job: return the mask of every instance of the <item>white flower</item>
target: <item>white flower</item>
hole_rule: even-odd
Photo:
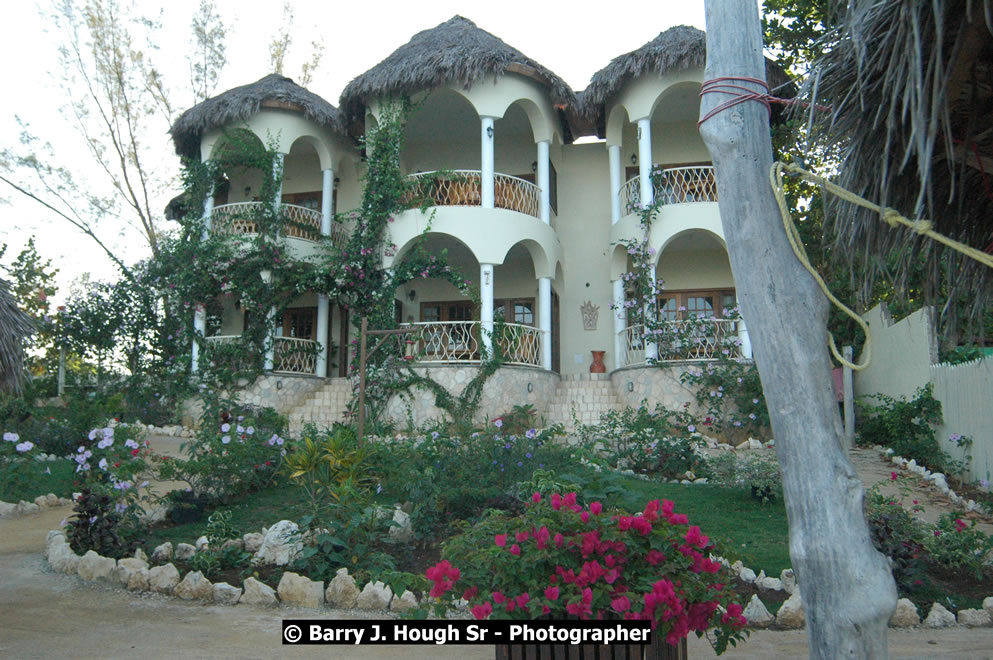
[[[114,429],[111,427],[105,427],[102,432],[104,437],[105,438],[109,438],[113,437],[114,433]]]
[[[3,433],[3,440],[10,442],[14,442],[16,443],[19,439],[18,433],[8,432]]]
[[[97,433],[97,429],[93,429],[89,432],[88,437],[88,439],[93,440],[96,438]]]
[[[226,423],[223,423],[220,428],[223,433],[226,433],[230,431],[230,424]]]
[[[231,442],[231,437],[228,435],[224,435],[221,439],[222,444],[227,444]]]
[[[21,453],[29,451],[34,447],[33,443],[29,441],[24,441],[15,445],[16,451]]]
[[[245,433],[248,435],[253,435],[255,431],[254,426],[250,426],[245,429]]]
[[[109,437],[105,437],[105,438],[101,440],[96,444],[99,449],[105,449],[109,447],[113,444],[113,438]]]
[[[132,439],[129,439],[125,441],[125,447],[127,447],[131,449],[138,449],[139,447],[138,443]]]
[[[103,470],[107,470],[108,466],[108,463],[106,458],[101,458],[98,464],[98,467]]]

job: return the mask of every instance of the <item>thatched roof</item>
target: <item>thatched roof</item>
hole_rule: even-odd
[[[6,281],[0,278],[0,392],[19,393],[24,374],[24,356],[22,340],[35,330],[30,317],[19,309]]]
[[[321,97],[294,83],[291,79],[278,74],[271,74],[253,83],[231,89],[204,101],[187,110],[175,121],[170,131],[178,155],[198,159],[201,137],[207,131],[249,118],[263,108],[274,108],[298,112],[320,125],[344,133],[338,110]]]
[[[814,110],[814,135],[820,143],[842,149],[838,184],[872,201],[896,209],[909,218],[925,217],[935,222],[934,230],[981,250],[993,251],[993,0],[950,0],[941,3],[851,0],[844,9],[834,33],[826,37],[831,47],[814,65],[803,95],[831,108],[829,112]],[[989,269],[905,230],[890,229],[873,214],[835,200],[826,217],[840,255],[870,268],[866,288],[872,286],[873,275],[884,274],[901,288],[915,278],[925,282],[925,298],[942,304],[957,291],[978,312],[991,297],[993,282]]]
[[[704,67],[706,60],[706,33],[696,28],[683,25],[673,27],[661,33],[654,39],[636,50],[616,57],[605,67],[593,75],[589,85],[583,92],[583,116],[602,127],[604,107],[629,79],[652,73],[662,76],[669,72]],[[779,95],[792,96],[794,92],[786,74],[772,62],[767,60],[766,72],[769,85]]]
[[[479,28],[471,21],[461,16],[456,16],[434,28],[415,34],[408,43],[402,46],[373,68],[352,80],[343,91],[339,103],[348,120],[362,119],[365,102],[378,97],[405,95],[449,85],[459,85],[467,89],[483,77],[515,73],[529,77],[541,83],[549,92],[552,102],[561,109],[574,109],[577,105],[575,94],[563,79],[493,35]]]

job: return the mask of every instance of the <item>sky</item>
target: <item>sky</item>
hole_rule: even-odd
[[[346,83],[374,66],[419,31],[434,27],[459,13],[558,74],[577,90],[584,89],[593,73],[607,65],[612,58],[640,47],[671,26],[683,24],[704,28],[703,0],[665,0],[627,5],[625,11],[582,10],[579,5],[513,0],[475,5],[463,2],[435,1],[415,3],[389,0],[376,2],[295,2],[293,42],[283,72],[296,79],[315,39],[324,39],[325,53],[309,89],[335,105]],[[81,142],[58,112],[68,99],[60,87],[57,50],[61,35],[51,19],[53,2],[5,2],[5,19],[0,27],[0,51],[6,64],[2,73],[5,101],[0,108],[0,149],[16,146],[21,131],[15,116],[29,123],[33,133],[54,145],[56,160],[94,187],[102,184]],[[96,279],[114,279],[116,269],[91,239],[0,182],[0,244],[10,244],[2,263],[9,264],[33,234],[40,254],[59,268],[59,300],[64,299],[71,281],[87,271]],[[215,92],[255,81],[270,72],[268,45],[282,20],[283,4],[275,1],[216,0],[226,28],[227,64]],[[190,21],[200,0],[172,0],[168,5],[140,0],[134,3],[139,14],[158,18],[161,24],[154,37],[159,50],[148,53],[173,88],[187,90],[188,71],[185,58],[190,44]],[[101,235],[128,264],[150,253],[140,234],[116,217],[101,220]],[[163,119],[160,133],[149,136],[160,160],[155,164],[168,173],[179,169],[166,133],[167,125]],[[162,208],[181,188],[177,182],[160,192],[154,208]],[[173,102],[182,110],[190,105],[189,92],[173,94]]]

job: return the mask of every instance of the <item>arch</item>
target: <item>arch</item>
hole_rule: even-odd
[[[549,261],[548,256],[542,246],[534,240],[526,239],[519,241],[508,247],[501,262],[505,262],[512,249],[518,245],[520,245],[527,250],[530,255],[536,278],[538,277],[537,273],[545,273],[549,272]]]
[[[699,241],[705,237],[713,240],[716,248],[717,246],[727,254],[727,245],[723,236],[716,232],[706,228],[698,227],[683,229],[665,237],[657,249],[654,263],[657,268],[663,254],[675,241],[692,237],[695,241]]]
[[[453,242],[460,247],[465,249],[478,263],[479,259],[470,246],[453,233],[441,231],[431,231],[429,232],[409,237],[402,245],[398,245],[392,259],[387,266],[388,268],[401,263],[408,255],[410,251],[420,240],[424,240],[426,245],[431,245],[430,237],[444,237],[445,241]]]
[[[538,105],[531,98],[519,97],[508,104],[507,109],[516,106],[520,107],[527,116],[531,129],[533,139],[535,143],[543,141],[552,141],[556,134],[554,125]]]
[[[691,120],[696,121],[699,115],[699,93],[702,86],[702,80],[692,79],[677,81],[661,89],[652,104],[649,115],[653,123],[657,120],[655,115],[663,104],[673,98],[678,96],[679,108],[675,113],[680,120]],[[686,105],[686,99],[692,99],[691,105]]]
[[[628,269],[628,257],[627,248],[621,244],[614,244],[610,252],[610,281],[619,280]]]
[[[607,146],[623,146],[623,137],[624,127],[630,122],[626,107],[620,104],[616,104],[610,110],[606,124],[606,142]]]
[[[236,126],[223,129],[215,129],[205,134],[202,140],[201,147],[202,160],[205,162],[209,160],[217,160],[225,150],[233,150],[238,148],[237,143],[241,141],[254,143],[254,147],[266,148],[265,141],[247,126]]]
[[[337,164],[328,145],[324,141],[317,137],[309,134],[305,134],[297,137],[291,144],[287,153],[292,152],[293,148],[300,144],[308,145],[317,153],[320,163],[320,170],[331,169],[337,169]]]

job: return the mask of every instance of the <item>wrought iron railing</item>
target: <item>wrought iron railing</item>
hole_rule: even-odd
[[[409,176],[415,184],[406,201],[412,207],[423,205],[432,206],[481,206],[481,172],[476,170],[427,171]],[[496,172],[494,176],[494,206],[527,214],[539,218],[540,190],[535,184],[520,178]]]
[[[713,318],[696,318],[665,322],[647,335],[643,324],[635,324],[620,331],[621,343],[621,367],[645,363],[645,343],[653,342],[658,348],[658,361],[715,360],[722,356],[734,359],[743,357],[738,332],[738,321],[733,319]]]
[[[273,372],[316,375],[316,366],[319,343],[313,340],[290,337],[275,337],[273,347]]]
[[[221,235],[258,234],[258,217],[264,206],[263,202],[254,201],[233,203],[216,206],[212,212],[212,231]],[[322,214],[316,210],[291,204],[280,204],[283,223],[282,235],[289,237],[318,242],[321,236]],[[341,222],[332,222],[331,237],[334,245],[343,246],[347,238],[347,231]]]
[[[717,187],[712,166],[692,166],[657,170],[651,175],[655,200],[664,205],[700,202],[717,202]],[[619,193],[622,206],[628,214],[636,212],[641,206],[640,176],[636,176],[625,183]]]
[[[446,322],[424,322],[403,324],[414,328],[416,332],[408,336],[409,340],[404,346],[404,358],[412,362],[423,363],[471,363],[481,361],[481,321],[450,321]],[[506,364],[533,366],[541,366],[541,330],[532,326],[514,323],[496,323],[494,340],[500,348]]]

